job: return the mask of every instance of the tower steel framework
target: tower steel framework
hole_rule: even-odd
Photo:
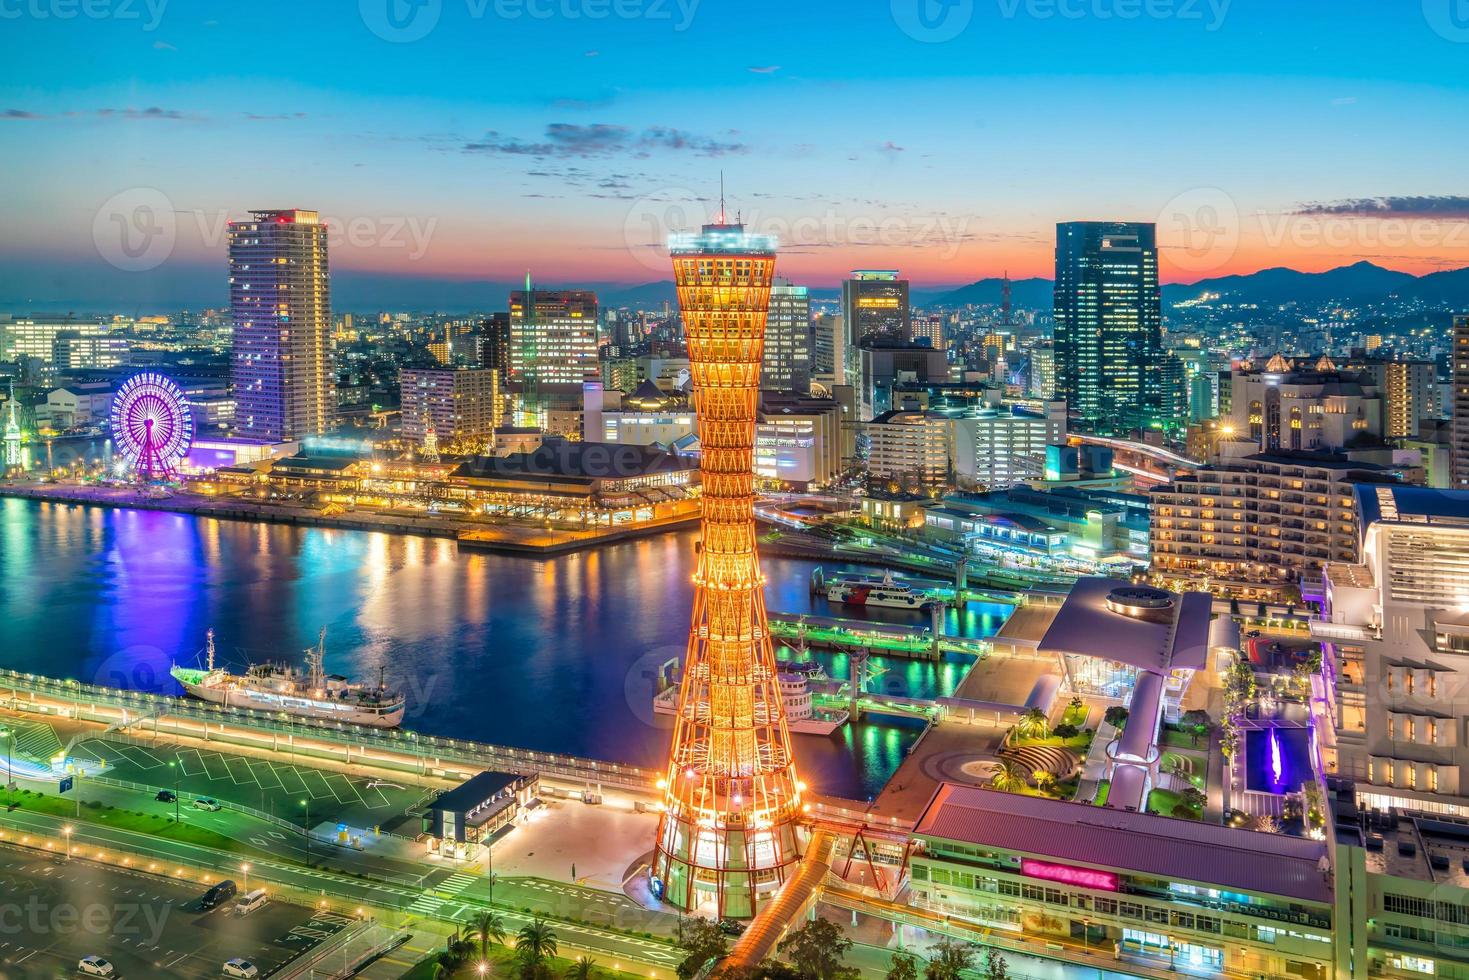
[[[755,548],[753,459],[757,402],[776,246],[774,238],[747,233],[741,224],[726,224],[722,214],[719,223],[705,226],[700,234],[673,236],[670,245],[689,354],[700,443],[703,507],[691,626],[680,691],[653,870],[655,893],[685,911],[712,904],[719,917],[751,918],[793,870],[802,853],[798,824],[803,786],[796,775],[762,589],[764,581]]]

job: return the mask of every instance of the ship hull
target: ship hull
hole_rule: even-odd
[[[400,705],[389,711],[364,711],[348,703],[328,702],[241,688],[220,688],[196,684],[176,677],[188,694],[201,700],[231,707],[283,713],[294,716],[378,728],[396,728],[402,723],[406,706]]]

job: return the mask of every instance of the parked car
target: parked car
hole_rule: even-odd
[[[737,937],[743,934],[746,928],[745,924],[737,920],[729,919],[721,919],[718,924],[719,931],[727,935]]]
[[[221,804],[215,799],[206,797],[202,797],[197,799],[193,802],[193,806],[198,809],[212,812],[221,810]]]
[[[200,900],[201,907],[206,910],[215,908],[236,895],[237,885],[231,880],[223,880],[210,888]]]
[[[80,960],[77,968],[79,972],[92,976],[111,977],[115,976],[115,968],[110,962],[99,956],[89,955]]]
[[[176,802],[177,798],[173,791],[164,789],[159,791],[155,796],[155,801],[167,803],[171,803]]]
[[[267,901],[267,894],[265,888],[258,888],[240,897],[234,908],[234,913],[241,916],[247,915],[265,905]]]
[[[250,980],[259,976],[259,968],[249,961],[241,958],[234,958],[227,961],[223,966],[223,972],[225,976]]]

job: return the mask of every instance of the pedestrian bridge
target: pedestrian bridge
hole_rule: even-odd
[[[809,841],[806,852],[794,875],[785,882],[772,901],[767,902],[737,941],[730,953],[720,965],[720,971],[757,966],[775,953],[777,945],[787,928],[808,912],[819,896],[830,867],[836,839],[829,830],[816,829]]]

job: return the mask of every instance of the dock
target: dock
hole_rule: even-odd
[[[803,642],[804,646],[848,652],[864,650],[871,654],[919,659],[937,659],[947,654],[956,654],[981,658],[989,651],[989,643],[984,640],[935,635],[931,629],[835,618],[771,612],[769,618],[771,632],[777,639],[794,643]]]

